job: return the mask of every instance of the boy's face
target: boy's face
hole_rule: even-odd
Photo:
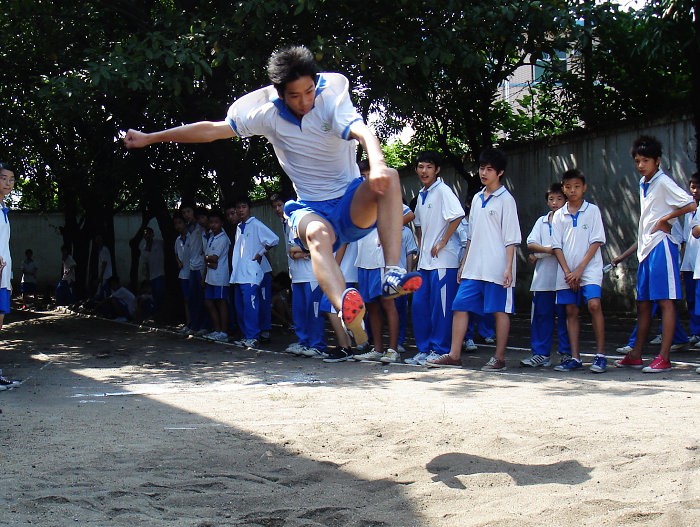
[[[654,176],[658,170],[660,165],[661,158],[653,158],[640,155],[636,154],[634,157],[634,162],[638,172],[647,180]]]
[[[416,168],[416,172],[422,185],[426,188],[430,187],[436,180],[440,171],[440,167],[438,167],[432,163],[426,161],[422,161],[417,164]]]
[[[194,210],[190,207],[184,207],[181,209],[181,213],[186,223],[190,223],[193,221],[194,217]]]
[[[562,185],[563,189],[568,201],[576,204],[581,202],[587,187],[580,179],[576,178],[572,178],[564,181]]]
[[[246,222],[250,217],[250,208],[247,203],[237,203],[236,206],[236,211],[240,222]]]
[[[175,230],[179,233],[183,233],[186,229],[186,224],[183,218],[175,218],[174,221],[174,226]]]
[[[197,216],[197,221],[199,225],[205,229],[207,229],[209,225],[209,220],[207,215],[205,214],[201,214]]]
[[[13,172],[3,168],[0,172],[0,199],[5,197],[9,195],[13,188],[15,183],[15,178]]]
[[[690,192],[693,198],[696,202],[696,203],[700,201],[700,182],[698,183],[694,182],[690,182],[689,186]]]
[[[305,115],[310,112],[314,105],[316,92],[316,87],[314,78],[310,76],[304,76],[286,84],[284,91],[283,100],[288,108],[291,110],[294,115],[300,119]]]
[[[559,209],[564,205],[566,201],[566,197],[562,193],[558,192],[550,192],[547,197],[547,204],[551,212],[553,212]]]
[[[239,220],[238,214],[235,207],[230,207],[225,210],[225,216],[228,223],[233,226],[237,224]]]
[[[504,171],[497,171],[492,165],[488,164],[484,164],[479,166],[479,176],[482,184],[488,188],[500,185],[500,177],[503,175]]]
[[[272,202],[271,201],[271,206],[276,215],[280,218],[284,218],[284,203],[280,200],[276,200]]]
[[[217,234],[222,231],[222,221],[217,217],[213,216],[209,218],[209,222],[208,224],[211,231]]]

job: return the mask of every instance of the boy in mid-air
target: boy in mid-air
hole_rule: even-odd
[[[348,80],[338,73],[320,73],[310,50],[301,45],[276,51],[269,59],[267,69],[272,85],[247,94],[232,104],[225,120],[217,122],[203,121],[149,134],[129,129],[123,140],[127,148],[138,148],[161,142],[199,143],[235,137],[265,136],[272,144],[281,166],[293,182],[299,200],[286,205],[292,228],[301,245],[309,251],[315,276],[346,326],[361,343],[367,338],[362,325],[365,310],[363,300],[356,289],[348,288],[332,252],[342,243],[359,239],[376,224],[382,241],[386,265],[382,288],[383,295],[391,297],[412,292],[421,286],[421,275],[406,272],[398,266],[401,247],[402,205],[398,172],[387,167],[377,138],[365,124],[350,100]],[[371,169],[366,181],[361,180],[355,160],[356,140],[367,154]]]

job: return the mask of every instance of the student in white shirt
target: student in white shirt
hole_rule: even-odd
[[[180,207],[180,211],[186,223],[187,229],[186,251],[188,255],[187,267],[189,271],[188,284],[188,305],[190,320],[189,327],[191,332],[202,335],[206,333],[205,327],[206,319],[203,304],[204,298],[203,281],[202,277],[205,265],[204,261],[203,238],[204,230],[198,222],[195,216],[195,206],[190,203],[183,203]]]
[[[205,249],[205,303],[213,324],[213,331],[204,337],[217,341],[227,341],[229,282],[229,251],[230,241],[226,233],[223,229],[224,217],[220,211],[210,211],[209,216],[209,235]]]
[[[75,272],[77,265],[70,252],[67,245],[61,246],[62,260],[62,275],[56,287],[56,306],[69,305],[75,302],[75,298],[73,289],[73,285],[75,282]]]
[[[159,311],[164,302],[166,285],[164,265],[164,251],[162,239],[156,239],[152,227],[145,227],[143,235],[143,239],[140,244],[142,270],[143,268],[145,272],[145,278],[149,281],[155,310]]]
[[[188,231],[186,222],[182,214],[178,211],[173,216],[173,223],[176,234],[174,245],[174,249],[178,271],[178,280],[182,294],[183,305],[185,316],[185,324],[179,331],[188,335],[191,331],[191,324],[189,308],[189,278],[190,274],[189,263],[189,246],[187,242]]]
[[[696,261],[700,246],[700,241],[693,236],[691,232],[691,223],[696,218],[697,210],[692,212],[686,213],[683,224],[683,237],[682,241],[684,246],[683,257],[680,269],[686,295],[686,300],[689,316],[689,327],[690,343],[693,344],[700,342],[700,315],[696,314],[695,302],[697,282],[693,278]],[[696,173],[689,178],[689,191],[696,204],[700,203],[700,175]]]
[[[109,250],[104,244],[102,235],[99,234],[94,237],[94,249],[97,253],[98,257],[97,264],[97,289],[96,296],[99,297],[104,298],[110,294],[110,290],[107,282],[113,274],[111,254]]]
[[[21,272],[22,270],[21,283],[22,302],[26,308],[30,294],[35,300],[37,291],[37,281],[36,277],[38,270],[36,263],[33,258],[33,252],[30,248],[25,251],[25,259],[22,263]]]

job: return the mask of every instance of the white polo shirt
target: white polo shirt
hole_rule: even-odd
[[[142,240],[139,246],[141,252],[142,262],[147,266],[150,280],[165,275],[164,268],[164,263],[163,240],[159,239],[153,239],[151,245],[151,250],[147,249],[146,241]]]
[[[520,244],[522,238],[520,230],[516,204],[513,197],[503,185],[486,198],[483,189],[475,195],[472,201],[469,219],[469,236],[470,244],[461,276],[462,278],[478,280],[502,284],[506,266],[506,250],[508,246]],[[512,288],[516,280],[516,256],[514,251],[512,263]]]
[[[356,142],[349,137],[351,124],[363,120],[352,104],[349,93],[349,82],[343,75],[336,73],[322,73],[317,76],[314,108],[300,120],[290,111],[279,97],[275,88],[270,86],[252,92],[235,101],[228,110],[227,121],[237,136],[242,137],[261,135],[267,138],[272,145],[282,168],[292,181],[299,199],[305,201],[324,201],[342,196],[351,181],[360,176],[359,169],[356,163]]]
[[[245,284],[261,284],[264,273],[271,271],[270,264],[264,256],[259,264],[254,257],[264,252],[266,246],[270,247],[275,246],[279,243],[279,237],[265,225],[254,217],[250,217],[245,223],[239,222],[236,233],[236,239],[232,257],[230,283]]]
[[[196,222],[191,231],[189,229],[187,240],[189,259],[189,265],[190,271],[203,271],[204,267],[204,256],[203,241],[204,229],[198,224]]]
[[[682,271],[692,272],[695,268],[695,264],[700,244],[700,239],[696,239],[692,234],[691,230],[692,230],[691,224],[697,215],[697,211],[687,213],[684,218],[682,242],[685,243],[685,248],[682,263],[680,269]],[[681,222],[677,222],[674,227],[680,223]]]
[[[593,243],[599,243],[604,244],[606,241],[601,214],[597,206],[584,200],[577,214],[571,214],[568,209],[568,203],[554,213],[552,220],[552,248],[561,249],[570,271],[574,269],[581,263],[585,254]],[[603,276],[603,264],[600,246],[582,273],[580,285],[601,285]],[[564,277],[564,270],[558,265],[557,273],[556,290],[569,289]]]
[[[558,261],[553,254],[539,253],[534,253],[537,259],[530,291],[556,291],[556,280],[559,267]],[[552,226],[549,220],[549,213],[538,219],[535,223],[532,230],[527,238],[527,244],[537,244],[548,248],[552,248]]]
[[[312,267],[310,258],[296,259],[288,258],[289,266],[289,273],[292,283],[305,283],[310,282],[317,283]],[[294,233],[292,229],[286,229],[287,233],[287,248],[298,247],[300,246],[294,242]]]
[[[640,202],[641,210],[638,231],[638,245],[637,254],[640,264],[664,238],[672,238],[672,236],[662,231],[651,233],[651,231],[659,220],[666,215],[693,202],[692,196],[679,186],[660,169],[646,184],[644,178],[640,178]],[[678,219],[674,218],[669,222],[673,225]]]
[[[174,243],[175,252],[178,258],[182,263],[183,265],[180,269],[178,275],[178,279],[188,279],[189,277],[190,270],[189,266],[190,262],[189,251],[189,247],[187,243],[187,235],[184,239],[178,234]]]
[[[348,243],[343,258],[340,263],[340,268],[346,283],[358,283],[358,276],[357,267],[355,264],[358,253],[358,244],[357,240],[352,242]]]
[[[421,239],[417,269],[430,270],[459,267],[459,255],[460,249],[458,240],[451,236],[446,246],[439,252],[437,257],[431,256],[431,250],[439,239],[441,239],[451,221],[464,216],[464,210],[459,200],[452,190],[440,178],[435,181],[428,189],[422,189],[419,193],[416,204],[414,225],[421,228]]]
[[[379,234],[376,227],[366,235],[357,241],[357,257],[355,261],[356,268],[371,269],[384,268],[384,258],[382,246],[379,239]]]
[[[9,244],[10,236],[10,225],[8,216],[9,210],[1,200],[0,202],[0,257],[5,261],[6,265],[0,272],[0,288],[11,290],[12,261]]]
[[[230,240],[223,229],[218,235],[211,234],[208,239],[205,249],[205,256],[214,255],[218,256],[217,269],[207,268],[205,283],[215,286],[228,286],[229,282],[229,254]]]

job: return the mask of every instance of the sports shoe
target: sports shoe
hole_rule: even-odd
[[[225,332],[217,332],[215,333],[217,334],[210,339],[219,342],[224,342],[228,341],[228,334]]]
[[[607,367],[607,361],[606,357],[602,355],[596,354],[593,362],[590,367],[590,371],[596,373],[602,373],[606,371]]]
[[[422,284],[422,278],[420,273],[416,272],[406,272],[406,270],[397,266],[390,266],[386,268],[382,282],[382,296],[385,298],[393,298],[402,295],[410,294],[419,289]]]
[[[665,359],[660,355],[656,356],[650,364],[642,369],[642,372],[647,373],[657,373],[669,371],[673,368],[671,362]]]
[[[687,343],[682,343],[672,344],[670,348],[670,352],[678,352],[683,350],[689,347],[689,342],[685,342]]]
[[[406,364],[415,365],[424,365],[429,354],[428,353],[418,352],[417,354],[410,358],[405,359],[404,361]]]
[[[195,336],[204,337],[205,335],[209,333],[210,332],[206,329],[201,329],[194,332],[194,334]]]
[[[632,358],[628,352],[622,359],[615,361],[615,366],[619,368],[624,368],[626,367],[635,369],[639,369],[643,368],[643,361],[641,358],[635,359]]]
[[[443,354],[436,353],[436,352],[431,350],[430,352],[425,359],[424,363],[430,360],[434,360],[440,358]]]
[[[542,355],[534,354],[529,357],[525,358],[520,361],[520,365],[526,367],[530,367],[534,368],[539,367],[547,367],[551,366],[551,361],[549,357]]]
[[[213,331],[204,335],[203,334],[203,338],[210,340],[217,340],[218,336],[219,336],[219,332],[215,331]]]
[[[327,357],[323,358],[323,362],[332,363],[342,362],[349,360],[353,358],[353,354],[351,349],[347,348],[338,348],[327,352]]]
[[[567,354],[560,354],[560,365],[565,363],[572,359],[572,356]]]
[[[627,354],[633,351],[633,349],[631,346],[627,345],[624,346],[616,348],[616,352],[619,353],[623,354]]]
[[[241,339],[233,342],[233,345],[243,348],[254,348],[258,346],[258,340],[254,338],[250,338],[248,339]]]
[[[302,351],[304,347],[300,342],[296,342],[289,345],[285,350],[285,352],[296,355],[303,355]]]
[[[306,347],[304,351],[304,355],[310,358],[321,359],[327,358],[328,354],[324,351],[319,350],[316,348],[310,347]]]
[[[559,371],[566,372],[580,369],[584,366],[581,361],[573,358],[571,358],[565,362],[564,362],[559,365],[554,367],[554,371]]]
[[[0,391],[9,390],[21,385],[22,381],[18,380],[12,380],[0,375]]]
[[[357,346],[355,348],[358,353],[364,353],[368,352],[371,348],[371,345],[368,340],[367,342]]]
[[[357,345],[359,346],[367,342],[368,338],[364,328],[364,324],[363,320],[365,313],[365,307],[363,299],[357,289],[351,288],[347,288],[343,293],[341,301],[341,310],[338,314],[344,327],[353,337]]]
[[[689,344],[694,345],[700,342],[700,336],[698,335],[691,335],[689,338]]]
[[[468,339],[464,341],[464,343],[463,347],[465,351],[474,351],[478,349],[478,348],[474,342],[473,339]]]
[[[426,366],[431,367],[461,367],[462,365],[461,360],[455,359],[448,354],[442,354],[439,358],[431,360],[426,362]]]
[[[649,344],[658,345],[660,345],[662,341],[662,335],[657,335],[656,337],[649,342]]]
[[[352,358],[356,361],[361,361],[365,360],[370,361],[379,361],[383,357],[383,353],[377,352],[373,347],[371,350],[365,353],[361,354],[355,354]]]
[[[381,362],[386,364],[393,363],[401,363],[401,358],[398,352],[392,349],[387,349],[387,350],[380,359]]]
[[[494,355],[481,369],[481,371],[502,371],[506,369],[506,365],[505,360],[499,360]]]
[[[485,343],[490,344],[495,344],[496,340],[495,337],[485,337],[484,340]]]

